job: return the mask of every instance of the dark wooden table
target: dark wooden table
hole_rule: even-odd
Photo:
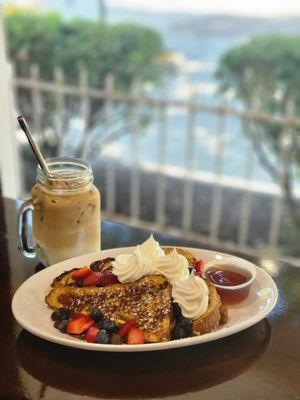
[[[240,333],[221,340],[188,348],[156,352],[124,354],[92,352],[64,347],[40,339],[26,332],[15,322],[11,310],[11,302],[14,292],[24,280],[34,273],[35,260],[26,260],[18,252],[16,241],[16,203],[12,200],[0,198],[0,307],[1,311],[0,336],[0,399],[80,399],[99,398],[103,399],[118,398],[164,398],[169,396],[173,399],[246,399],[257,400],[264,399],[277,400],[300,399],[300,318],[299,314],[300,296],[300,269],[289,264],[280,262],[268,263],[278,287],[280,295],[277,306],[268,318]],[[118,247],[138,244],[149,235],[147,231],[120,224],[104,221],[102,225],[103,248]],[[194,245],[195,244],[163,235],[156,235],[162,244]],[[252,258],[259,265],[261,260]]]

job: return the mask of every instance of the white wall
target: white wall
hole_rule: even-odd
[[[17,142],[15,134],[15,126],[13,115],[13,106],[12,95],[11,76],[8,62],[6,57],[3,18],[0,6],[0,167],[1,187],[2,195],[7,197],[16,198],[19,194],[21,189]]]

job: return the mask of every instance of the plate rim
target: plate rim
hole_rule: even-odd
[[[226,329],[226,325],[221,329],[202,335],[164,342],[131,345],[125,344],[121,345],[89,343],[84,341],[57,336],[31,327],[31,325],[25,321],[16,309],[18,305],[18,299],[21,295],[23,290],[41,275],[48,275],[51,269],[60,267],[60,264],[64,264],[67,262],[74,261],[80,257],[91,257],[96,256],[105,252],[118,251],[129,251],[135,248],[135,246],[119,247],[101,250],[96,252],[89,253],[68,259],[50,266],[34,274],[24,281],[15,292],[11,303],[11,307],[14,317],[23,329],[40,338],[60,345],[90,351],[119,352],[137,352],[165,350],[185,347],[202,344],[221,339],[242,331],[254,325],[263,319],[273,310],[277,303],[278,299],[278,288],[272,277],[264,270],[250,261],[249,262],[254,265],[257,271],[256,282],[260,273],[267,279],[272,287],[274,296],[269,305],[264,309],[250,318]],[[227,257],[229,256],[244,260],[243,258],[234,255],[213,250],[191,247],[166,245],[161,248],[174,247],[188,250],[189,251],[200,251],[218,254]]]

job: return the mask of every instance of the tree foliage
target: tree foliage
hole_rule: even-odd
[[[40,80],[53,81],[55,68],[60,67],[64,73],[64,81],[69,84],[78,85],[79,69],[86,69],[90,87],[103,88],[106,75],[114,75],[114,89],[127,92],[134,82],[158,84],[162,70],[156,60],[164,51],[162,39],[158,33],[149,28],[129,23],[121,23],[110,25],[98,21],[78,19],[67,21],[57,14],[39,14],[21,11],[15,11],[5,16],[9,58],[14,62],[17,76],[29,77],[31,65],[38,64],[40,72]],[[100,153],[103,145],[133,130],[128,121],[130,112],[125,108],[115,107],[114,128],[110,133],[105,127],[104,104],[101,99],[91,99],[83,101],[79,96],[65,96],[63,110],[59,110],[56,101],[55,94],[40,93],[39,116],[40,123],[36,125],[36,112],[30,91],[18,89],[18,112],[26,115],[46,154],[54,156],[64,151],[63,143],[76,143],[74,130],[71,124],[75,117],[85,121],[80,133],[81,137],[73,153],[77,156],[86,156],[87,146]],[[67,155],[72,152],[70,145],[66,151]]]
[[[216,75],[219,85],[219,90],[224,93],[229,91],[248,109],[274,115],[286,116],[290,118],[300,114],[300,37],[292,37],[276,35],[270,35],[252,39],[246,43],[229,50],[221,59]],[[300,132],[299,128],[288,129],[279,124],[272,123],[255,123],[244,120],[244,130],[251,141],[260,161],[270,175],[275,180],[279,180],[286,198],[293,220],[300,225],[300,218],[296,202],[293,195],[293,185],[295,181],[295,170],[299,175],[300,161]]]
[[[63,68],[67,82],[74,83],[78,78],[78,68],[80,64],[86,67],[91,85],[97,87],[103,85],[103,77],[110,72],[115,76],[116,85],[121,89],[127,89],[135,78],[144,81],[158,82],[159,76],[159,71],[156,61],[156,57],[163,52],[163,45],[160,35],[151,29],[134,24],[121,23],[113,25],[107,25],[100,22],[88,20],[79,20],[65,21],[58,14],[40,14],[18,12],[7,15],[5,20],[7,33],[9,57],[16,63],[17,72],[22,75],[27,75],[30,64],[36,63],[40,66],[41,77],[47,80],[52,80],[54,67],[59,66]]]

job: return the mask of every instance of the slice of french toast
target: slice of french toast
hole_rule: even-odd
[[[45,299],[46,303],[51,307],[56,309],[61,307],[65,307],[75,312],[89,313],[94,309],[100,309],[104,316],[113,320],[118,324],[122,324],[132,319],[136,320],[137,326],[143,330],[146,342],[158,342],[170,340],[171,332],[173,325],[173,313],[172,308],[171,285],[162,275],[151,275],[143,277],[134,283],[116,284],[103,287],[82,287],[67,286],[56,283]]]
[[[228,320],[228,310],[226,305],[222,304],[220,297],[214,285],[207,280],[206,280],[209,290],[209,302],[207,311],[193,322],[193,334],[198,335],[211,332],[217,328],[221,324],[226,324]],[[196,259],[192,253],[186,249],[176,248],[177,252],[182,255],[188,260],[189,266],[193,266],[196,261]],[[168,247],[163,249],[166,254],[169,254],[173,249],[172,247]]]
[[[73,268],[72,270],[66,271],[61,274],[55,278],[54,278],[52,282],[51,287],[55,287],[56,285],[69,286],[75,286],[76,280],[72,279],[72,274],[76,271],[80,269],[78,268]],[[115,259],[113,258],[107,258],[93,262],[90,266],[90,269],[98,272],[109,271],[113,268],[111,262]]]
[[[206,284],[208,285],[209,291],[209,302],[207,311],[198,318],[194,320],[193,325],[193,331],[194,335],[198,335],[208,333],[213,331],[220,325],[221,321],[221,307],[222,305],[219,294],[214,286],[206,280]]]

